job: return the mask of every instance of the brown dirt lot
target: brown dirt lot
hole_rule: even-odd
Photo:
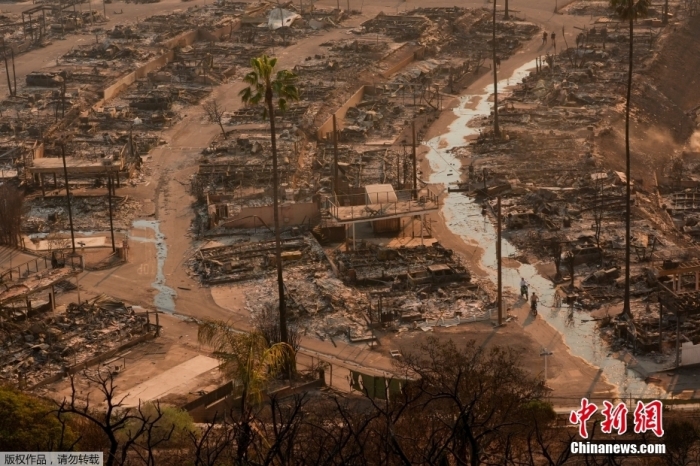
[[[601,399],[610,397],[614,392],[613,387],[604,380],[599,370],[591,366],[579,358],[570,355],[559,334],[542,319],[533,319],[526,305],[510,311],[512,318],[505,326],[498,328],[487,322],[468,324],[447,328],[436,328],[429,333],[420,330],[405,332],[395,337],[385,337],[381,339],[382,350],[399,349],[403,352],[415,351],[426,342],[430,333],[441,340],[451,339],[459,346],[472,339],[485,350],[498,346],[507,347],[518,355],[520,365],[540,377],[544,376],[544,359],[540,355],[543,346],[555,354],[548,357],[547,386],[553,389],[551,396],[552,401],[559,406],[575,406],[582,396]]]

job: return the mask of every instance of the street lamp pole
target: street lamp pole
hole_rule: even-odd
[[[65,155],[65,144],[61,141],[61,149],[65,182],[67,203],[69,219],[71,238],[72,251],[75,255],[75,241],[73,225],[72,212],[70,198],[70,192],[69,185],[68,174]]]
[[[78,299],[78,305],[80,305],[81,304],[79,280],[80,272],[82,272],[84,265],[84,252],[85,242],[79,240],[78,245],[79,245],[81,249],[80,264],[80,269],[76,276],[77,295]]]
[[[547,350],[547,348],[543,348],[542,352],[539,355],[544,357],[544,383],[546,384],[547,380],[548,356],[554,355],[553,354],[553,352]]]
[[[108,195],[109,213],[110,229],[112,248],[113,253],[116,252],[114,232],[113,221],[112,197],[113,186],[113,182],[111,172],[108,175]]]

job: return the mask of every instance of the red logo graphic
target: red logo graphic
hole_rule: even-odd
[[[648,403],[638,401],[633,414],[634,432],[639,434],[651,431],[660,439],[664,434],[662,415],[663,405],[661,401],[655,400]],[[604,418],[601,424],[601,431],[606,434],[612,434],[615,430],[620,436],[627,431],[627,418],[629,411],[625,403],[614,404],[608,401],[603,401],[603,408],[601,412]],[[581,398],[581,408],[571,412],[569,418],[571,423],[579,426],[579,435],[584,439],[588,438],[587,421],[598,411],[598,407],[586,398]]]
[[[663,436],[664,432],[662,424],[662,411],[663,406],[661,401],[657,400],[650,402],[645,405],[642,401],[638,401],[637,405],[634,412],[634,433],[643,433],[648,431],[652,431],[659,438]]]
[[[603,401],[604,407],[602,413],[605,418],[601,425],[602,433],[611,434],[613,429],[617,431],[620,435],[625,433],[627,429],[627,419],[628,409],[624,403],[619,404],[613,408],[613,404],[608,401]]]
[[[588,435],[586,423],[592,416],[596,412],[598,408],[595,404],[590,403],[586,397],[581,400],[581,407],[579,410],[571,412],[569,420],[573,425],[579,424],[579,435],[583,438],[588,438]]]

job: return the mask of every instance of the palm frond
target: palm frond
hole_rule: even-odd
[[[259,77],[258,73],[254,70],[246,74],[243,79],[244,82],[251,85],[252,86],[256,86],[259,82]]]
[[[643,18],[647,17],[649,13],[650,0],[610,0],[610,6],[616,13],[618,17],[624,20]]]
[[[283,113],[286,112],[287,108],[287,103],[286,99],[282,98],[279,98],[278,102],[278,106],[279,108]]]
[[[263,335],[256,333],[238,333],[228,323],[221,321],[206,321],[199,324],[198,335],[198,342],[212,347],[214,356],[219,362],[219,370],[226,375],[246,386],[248,395],[251,399],[260,402],[264,392],[271,377],[275,376],[289,361],[293,360],[294,352],[291,346],[285,343],[279,343],[269,347]]]
[[[277,343],[266,349],[261,360],[261,364],[271,370],[277,370],[284,366],[294,354],[294,350],[289,344],[281,342],[282,343]]]
[[[243,103],[247,104],[249,102],[252,95],[252,90],[249,86],[240,91],[239,94]]]
[[[205,344],[213,347],[217,351],[227,348],[235,338],[235,335],[232,328],[225,322],[221,321],[206,321],[199,325],[198,332],[198,340],[201,344]]]
[[[244,103],[248,106],[257,106],[270,96],[266,92],[271,90],[273,102],[276,98],[276,106],[283,112],[287,110],[289,101],[299,101],[299,93],[295,84],[297,77],[295,74],[287,70],[281,70],[276,73],[274,69],[277,63],[277,58],[264,55],[251,59],[251,67],[253,71],[249,72],[243,79],[249,86],[241,91],[239,95]],[[267,105],[262,108],[263,117],[266,118],[269,116]]]
[[[292,84],[289,84],[285,85],[282,91],[285,96],[289,99],[292,100],[297,101],[300,99],[299,94],[298,88],[294,85]]]
[[[292,72],[288,70],[280,70],[277,74],[275,80],[282,83],[289,84],[295,83],[297,79],[297,75]]]

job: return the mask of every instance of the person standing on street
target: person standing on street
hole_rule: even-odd
[[[531,311],[534,316],[538,315],[537,314],[537,304],[539,299],[535,292],[533,292],[530,299],[531,305]]]
[[[528,299],[528,285],[524,278],[521,277],[520,287],[521,295],[527,302]]]

